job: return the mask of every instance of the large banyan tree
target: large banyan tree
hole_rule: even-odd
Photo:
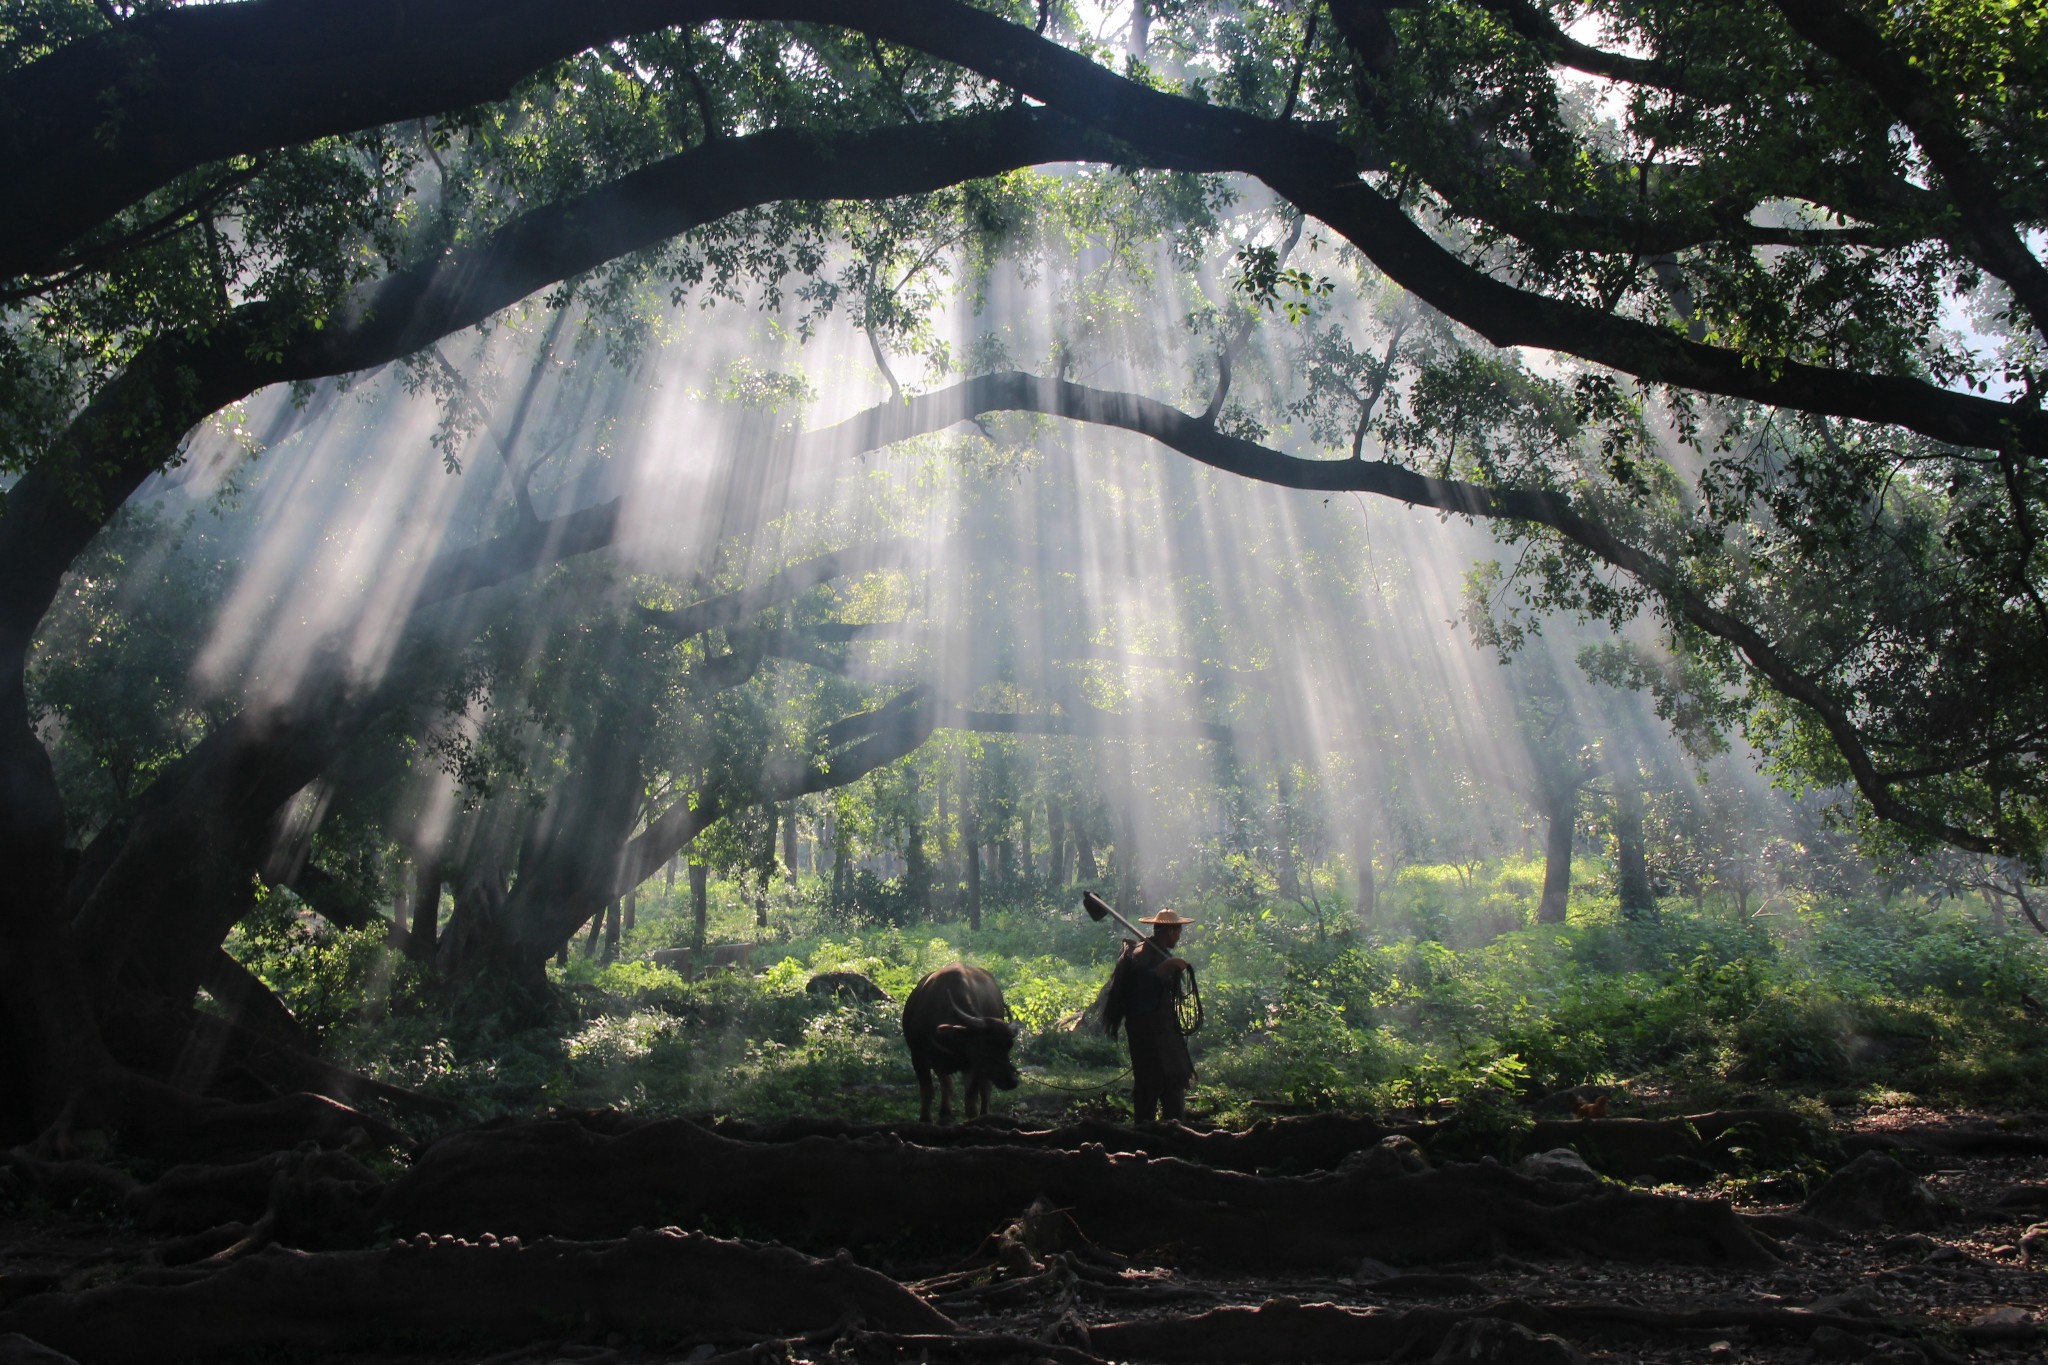
[[[0,675],[0,1077],[17,1136],[59,1123],[130,1128],[218,1121],[219,1111],[162,1084],[167,1059],[287,806],[389,702],[355,674],[315,669],[290,703],[223,716],[78,847],[25,680],[51,608],[95,538],[211,417],[261,391],[402,364],[429,371],[439,343],[537,295],[602,316],[642,291],[736,295],[819,274],[884,237],[905,253],[998,250],[1034,167],[1061,166],[1168,205],[1228,176],[1272,196],[1270,237],[1193,241],[1228,262],[1234,306],[1196,330],[1179,384],[1150,393],[1079,384],[1059,357],[1042,370],[971,366],[802,441],[856,451],[1010,412],[1125,429],[1220,471],[1297,488],[1356,491],[1495,523],[1522,550],[1497,637],[1510,646],[1537,608],[1656,621],[1679,664],[1645,678],[1669,711],[1737,723],[1789,781],[1844,788],[1880,838],[2038,862],[2043,850],[2048,604],[2042,600],[2048,193],[2048,14],[2031,5],[1496,0],[1075,6],[948,0],[237,0],[20,0],[0,23]],[[718,797],[649,818],[604,793],[564,806],[607,828],[541,847],[520,879],[535,907],[496,945],[527,972],[624,879],[646,875],[719,809]],[[446,553],[414,595],[422,610],[611,543],[618,510],[602,502],[543,519],[523,497],[504,535]],[[894,758],[958,715],[917,689],[826,725],[745,799],[786,797]],[[874,353],[918,322],[897,281],[871,271],[855,293]],[[1340,254],[1394,302],[1374,311],[1330,312],[1324,264]],[[1246,340],[1257,326],[1281,333],[1297,383],[1251,390]],[[715,592],[641,627],[683,632],[739,618]],[[312,1101],[264,1111],[289,1128],[330,1113]]]

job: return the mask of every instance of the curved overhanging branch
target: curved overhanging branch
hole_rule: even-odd
[[[565,52],[611,36],[715,19],[826,23],[896,42],[999,81],[1062,112],[1098,137],[1124,144],[1069,147],[1068,158],[1193,170],[1238,171],[1258,178],[1353,242],[1389,277],[1497,345],[1535,346],[1575,354],[1645,380],[1842,417],[1897,425],[1943,441],[1989,449],[2048,450],[2048,415],[1903,376],[1874,374],[1757,355],[1689,340],[1670,328],[1518,288],[1461,259],[1360,178],[1361,169],[1382,169],[1383,154],[1346,146],[1315,130],[1193,100],[1140,84],[1000,16],[950,0],[872,0],[858,7],[808,0],[598,0],[580,7],[518,5],[527,32],[515,43],[501,32],[510,8],[480,14],[477,0],[423,0],[407,7],[408,31],[424,32],[436,24],[469,25],[499,46],[480,59],[476,78],[507,83],[532,69],[535,59],[518,43],[566,45]],[[339,132],[421,112],[444,94],[415,51],[361,82],[362,96],[322,89],[321,131]],[[240,139],[293,140],[307,99],[295,89],[291,101],[272,90],[252,101]],[[719,141],[736,153],[732,175],[752,183],[787,156],[815,163],[803,150],[773,151],[761,140],[782,137],[805,148],[822,138],[779,132]],[[410,330],[406,306],[418,306],[429,327],[437,325],[431,299],[404,298],[378,310],[393,328]],[[301,7],[259,0],[204,13],[209,24]],[[791,185],[776,197],[875,197],[873,189]],[[83,44],[30,67],[17,84],[91,55]],[[361,41],[363,15],[338,20],[337,33]],[[578,230],[599,238],[600,215],[577,223]],[[93,178],[68,162],[62,169],[71,182]],[[1010,165],[1057,158],[1056,154],[1011,158]],[[892,130],[907,146],[921,129]],[[193,164],[244,148],[238,145],[200,156]],[[551,279],[527,284],[501,306]],[[437,333],[416,335],[404,355]],[[573,21],[545,11],[578,10]],[[327,373],[375,362],[350,361]],[[308,377],[284,372],[263,381]]]
[[[1356,153],[1312,131],[1152,90],[990,14],[965,9],[949,0],[876,4],[860,18],[839,20],[996,78],[1132,147],[1155,165],[1183,167],[1192,146],[1223,168],[1252,175],[1350,241],[1393,281],[1497,346],[1532,346],[1578,356],[1646,381],[1806,411],[1897,426],[1940,440],[1985,449],[2021,449],[2036,459],[2048,451],[2048,413],[1950,390],[1918,379],[1845,370],[1750,354],[1690,340],[1677,330],[1519,288],[1458,257],[1362,178]],[[928,10],[914,29],[897,30],[898,17],[910,9]]]
[[[806,453],[827,456],[859,453],[1000,411],[1039,413],[1138,433],[1210,467],[1257,481],[1306,491],[1363,493],[1467,517],[1544,526],[1655,591],[1686,623],[1735,647],[1772,689],[1810,710],[1832,738],[1859,791],[1878,816],[1903,828],[1972,852],[2008,853],[2003,838],[1958,826],[1922,811],[1900,797],[1892,780],[1879,768],[1847,708],[1750,625],[1715,606],[1673,565],[1618,536],[1580,511],[1565,494],[1541,489],[1494,488],[1459,480],[1430,477],[1388,461],[1302,459],[1217,430],[1199,418],[1149,398],[1015,372],[977,377],[897,405],[878,407],[800,438]]]
[[[1796,32],[1869,86],[1891,115],[1909,129],[1950,191],[1956,213],[1978,250],[1972,255],[2008,285],[2039,331],[2048,332],[2048,270],[2025,244],[2001,198],[1994,174],[1983,163],[1964,130],[1954,123],[1944,98],[1924,68],[1893,48],[1867,18],[1835,0],[1777,0],[1776,7]]]
[[[713,142],[652,164],[588,193],[529,211],[472,244],[360,286],[328,318],[289,317],[277,303],[255,302],[235,309],[203,336],[172,335],[149,345],[79,413],[41,462],[9,488],[0,533],[0,676],[18,673],[31,636],[74,558],[144,479],[171,460],[188,431],[207,416],[265,386],[363,370],[410,354],[570,276],[742,210],[788,199],[881,199],[922,192],[1043,162],[1108,157],[1113,144],[1050,110],[1014,108],[922,124],[830,134],[781,129]]]

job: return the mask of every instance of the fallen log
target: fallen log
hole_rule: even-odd
[[[431,1146],[385,1193],[373,1216],[402,1232],[477,1234],[483,1230],[581,1238],[616,1236],[625,1223],[653,1217],[683,1226],[716,1226],[816,1247],[899,1248],[909,1235],[940,1246],[974,1245],[1043,1195],[1098,1244],[1120,1254],[1234,1267],[1303,1267],[1368,1257],[1401,1264],[1486,1256],[1505,1246],[1633,1261],[1762,1267],[1777,1261],[1724,1202],[1534,1181],[1492,1164],[1459,1166],[1392,1179],[1355,1172],[1299,1177],[1262,1177],[1090,1146],[1077,1151],[1000,1147],[926,1148],[894,1138],[803,1138],[783,1143],[739,1143],[680,1119],[604,1136],[569,1121],[514,1125],[456,1135]]]
[[[565,1328],[616,1331],[642,1338],[712,1340],[813,1331],[859,1321],[883,1331],[922,1335],[951,1334],[955,1324],[895,1282],[845,1259],[817,1260],[794,1251],[666,1229],[595,1245],[548,1240],[524,1246],[517,1239],[412,1243],[375,1251],[304,1253],[274,1247],[215,1272],[159,1271],[76,1293],[39,1295],[0,1313],[0,1333],[14,1332],[95,1365],[144,1365],[290,1346],[354,1347],[401,1339],[463,1344],[559,1339]]]

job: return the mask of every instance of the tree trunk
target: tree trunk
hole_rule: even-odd
[[[912,820],[908,826],[906,839],[904,881],[921,918],[930,919],[933,874],[922,823]]]
[[[1545,850],[1545,873],[1543,889],[1537,912],[1537,922],[1545,924],[1564,924],[1567,916],[1578,795],[1575,791],[1567,795],[1555,795],[1550,799]]]
[[[1356,831],[1355,857],[1357,868],[1357,916],[1361,930],[1375,924],[1377,916],[1377,889],[1373,859],[1374,840],[1372,827],[1368,821],[1360,820]]]
[[[706,947],[708,916],[708,866],[693,860],[689,865],[688,876],[692,907],[693,927],[692,947],[700,952]]]
[[[628,934],[632,933],[636,927],[637,913],[637,886],[627,889],[623,899],[623,931]]]
[[[978,821],[970,809],[962,814],[962,841],[965,849],[968,908],[970,929],[978,931],[981,927],[982,862]]]
[[[1048,880],[1056,887],[1063,887],[1067,884],[1066,869],[1066,833],[1064,813],[1057,799],[1049,797],[1046,803],[1049,843],[1050,866],[1048,872]]]
[[[1617,771],[1614,778],[1616,859],[1619,908],[1624,918],[1639,921],[1655,920],[1658,909],[1648,874],[1643,834],[1644,806],[1641,788],[1632,771]]]
[[[617,961],[622,927],[621,899],[615,897],[607,904],[603,917],[605,927],[603,960],[607,962]]]
[[[413,961],[430,963],[434,961],[438,950],[439,916],[442,879],[442,870],[437,859],[423,852],[415,861],[412,917],[406,941],[406,956]]]
[[[792,805],[788,810],[782,813],[781,820],[784,871],[786,886],[794,891],[798,883],[797,865],[798,861],[798,833],[795,807]]]
[[[666,864],[665,881],[665,891],[672,900],[676,880],[677,865],[682,855],[678,854],[671,857]]]
[[[1128,918],[1136,916],[1143,905],[1143,893],[1140,881],[1140,862],[1135,818],[1126,814],[1116,822],[1117,845],[1115,850],[1118,878],[1117,909]]]
[[[393,945],[405,945],[409,931],[410,917],[409,907],[410,869],[402,865],[392,880],[391,906],[392,914],[390,941]]]
[[[1075,820],[1071,824],[1076,853],[1078,879],[1087,882],[1100,881],[1100,871],[1093,842],[1085,820]]]

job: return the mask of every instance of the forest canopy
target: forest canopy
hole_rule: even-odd
[[[453,893],[440,962],[533,985],[563,940],[702,837],[759,862],[770,811],[895,765],[940,733],[1171,740],[1210,765],[1286,766],[1294,705],[1241,676],[1303,620],[1303,695],[1341,697],[1331,729],[1367,768],[1376,677],[1347,650],[1344,601],[1366,563],[1354,538],[1190,521],[1223,476],[1320,494],[1362,494],[1492,526],[1500,565],[1474,576],[1465,611],[1482,639],[1510,653],[1580,629],[1597,672],[1633,687],[1703,755],[1739,735],[1789,787],[1848,795],[1869,849],[1901,858],[1946,848],[2032,871],[2042,860],[2048,621],[2043,582],[2044,14],[2031,5],[1683,4],[966,5],[947,0],[870,3],[24,3],[0,20],[0,424],[0,844],[13,884],[0,924],[9,1070],[40,1128],[76,1102],[160,1106],[199,992],[238,995],[222,942],[268,886],[293,887],[339,923],[373,914],[338,862],[406,845],[423,904]],[[429,451],[445,482],[389,487],[393,536],[315,574],[318,531],[282,522],[245,542],[194,519],[171,560],[149,547],[176,484],[262,501],[266,460],[342,490],[376,484],[404,447]],[[958,499],[911,480],[807,508],[826,471],[956,436],[986,485]],[[1076,565],[1128,565],[1126,602],[1159,601],[1158,583],[1244,586],[1234,606],[1181,591],[1176,620],[1107,628]],[[1171,456],[1155,484],[1087,485],[1080,431],[1126,433]],[[707,457],[658,496],[634,444],[652,430]],[[270,563],[275,599],[208,622],[241,559]],[[1528,766],[1555,804],[1587,746],[1563,741]],[[1534,733],[1559,734],[1559,685],[1536,674],[1521,701]],[[449,814],[428,818],[405,774],[436,774]],[[361,414],[414,401],[432,415],[390,428]],[[1146,532],[1142,546],[1092,536],[1096,515]],[[1255,645],[1223,627],[1255,618],[1273,629]]]

